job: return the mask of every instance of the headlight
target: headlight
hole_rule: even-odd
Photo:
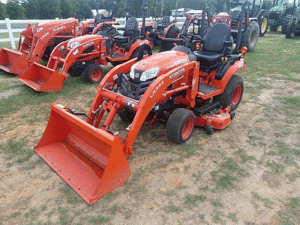
[[[130,78],[133,79],[134,79],[134,75],[136,64],[135,64],[131,67],[130,74]]]
[[[157,67],[155,68],[153,68],[146,71],[142,73],[141,78],[140,76],[140,81],[145,81],[153,78],[156,77],[159,71],[159,68]]]
[[[72,49],[75,48],[80,45],[80,42],[72,42],[68,44],[68,47]]]

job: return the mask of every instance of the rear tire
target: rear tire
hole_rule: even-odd
[[[174,26],[172,27],[168,30],[168,31],[166,35],[166,38],[178,38],[180,31],[180,29],[178,27]]]
[[[248,50],[248,52],[250,52],[254,50],[259,37],[259,26],[257,22],[251,21],[253,22],[249,22],[249,23],[246,30],[243,32],[242,36],[241,47],[246,46]]]
[[[97,64],[91,64],[87,66],[84,72],[84,81],[88,83],[97,83],[101,81],[104,76],[102,67]]]
[[[266,12],[262,12],[264,13],[261,13],[258,19],[259,27],[259,32],[260,30],[259,37],[263,37],[266,33],[268,28],[268,14]]]
[[[178,108],[172,113],[167,122],[167,126],[166,129],[169,140],[170,140],[176,143],[181,144],[187,141],[190,137],[194,128],[195,122],[195,116],[193,112],[184,108]]]
[[[237,108],[241,101],[243,94],[244,90],[244,86],[242,78],[234,74],[228,83],[224,91],[225,92],[220,95],[216,96],[214,99],[214,101],[219,101],[222,108],[226,108],[227,106],[231,105],[231,111],[233,111]]]

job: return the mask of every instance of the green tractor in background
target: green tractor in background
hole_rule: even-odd
[[[298,0],[294,0],[293,5],[293,11],[292,15],[287,17],[287,18],[285,19],[289,21],[287,26],[286,29],[286,38],[290,38],[294,36],[300,36],[300,3]]]
[[[269,16],[268,11],[270,8],[267,3],[263,0],[249,0],[250,5],[249,8],[249,17],[256,18],[259,25],[260,34],[259,35],[260,37],[264,36],[267,31],[268,27],[268,20]],[[236,1],[232,1],[231,5],[232,7],[230,11],[231,11],[231,14],[234,18],[234,15],[238,14],[241,10],[241,5],[246,1],[244,0],[234,0]]]
[[[293,14],[293,4],[289,3],[289,1],[287,0],[274,0],[273,3],[273,7],[270,9],[269,14],[269,23],[270,31],[277,31],[280,25],[281,27],[282,25],[282,30],[281,32],[285,34],[286,33],[286,29],[289,21],[289,19],[285,19],[289,16]]]

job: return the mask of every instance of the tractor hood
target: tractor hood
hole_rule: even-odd
[[[273,6],[270,10],[270,14],[272,12],[281,12],[282,10],[282,12],[286,10],[286,5],[278,5],[274,7]]]
[[[102,38],[102,36],[100,35],[85,35],[87,36],[82,36],[70,39],[68,43],[68,47],[72,49],[82,44],[96,39],[97,38]]]
[[[60,20],[55,20],[39,23],[38,26],[35,27],[35,31],[38,33],[46,29],[50,29],[56,27],[58,28],[56,29],[59,29],[63,31],[64,31],[65,28],[63,24],[72,22],[77,23],[78,26],[79,22],[79,21],[74,18],[68,18],[70,19]],[[61,27],[57,27],[57,26],[61,25],[63,26]]]
[[[178,66],[183,64],[189,62],[189,58],[188,55],[182,52],[178,51],[166,51],[168,52],[164,52],[157,54],[153,55],[136,63],[131,67],[130,76],[131,80],[135,83],[139,83],[147,81],[153,80],[160,75],[165,73],[177,67]]]

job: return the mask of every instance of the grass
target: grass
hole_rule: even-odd
[[[264,206],[268,208],[272,208],[273,203],[274,202],[268,199],[269,198],[264,198],[259,195],[258,193],[254,192],[252,192],[252,194],[254,198],[255,199],[264,203]]]
[[[279,211],[278,214],[280,216],[281,220],[281,225],[296,225],[300,223],[300,198],[290,198],[289,202],[286,204],[287,208],[285,211]]]
[[[235,182],[240,180],[241,178],[246,177],[250,175],[247,171],[239,166],[238,163],[231,158],[228,158],[227,160],[220,165],[220,168],[211,172],[212,179],[216,185],[216,189],[225,189],[229,190],[235,188]]]
[[[187,194],[185,197],[185,203],[189,208],[194,207],[196,206],[196,202],[198,201],[200,202],[204,202],[207,198],[207,197],[201,194],[199,195],[195,195]]]
[[[2,144],[0,144],[0,149],[7,155],[6,159],[8,160],[15,159],[17,163],[22,164],[30,159],[33,154],[33,152],[32,150],[27,148],[26,144],[27,142],[26,138],[23,138],[19,140],[16,140],[16,138],[9,138],[6,143]],[[12,166],[8,164],[7,166],[9,167]]]

